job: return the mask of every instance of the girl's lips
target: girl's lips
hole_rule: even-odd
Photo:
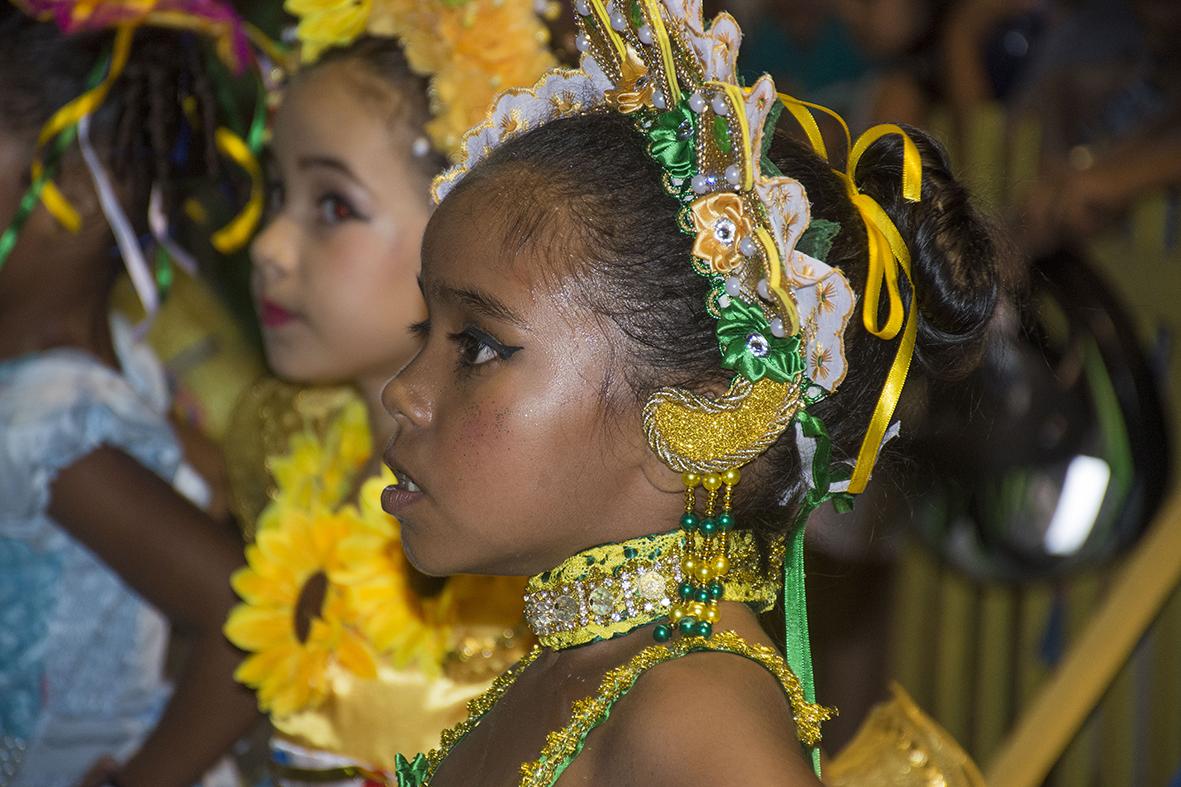
[[[265,328],[278,328],[287,324],[296,319],[296,315],[292,312],[272,301],[265,299],[259,302],[259,318]]]
[[[404,486],[390,485],[383,490],[381,496],[381,503],[383,510],[395,517],[399,516],[401,512],[420,500],[423,496],[422,491],[409,491]]]

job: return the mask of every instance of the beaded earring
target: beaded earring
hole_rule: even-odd
[[[685,636],[711,637],[718,618],[718,604],[725,596],[725,578],[730,569],[727,553],[727,537],[735,522],[732,512],[733,490],[742,476],[738,468],[731,468],[720,474],[688,472],[681,474],[685,489],[685,512],[679,521],[683,536],[682,580],[678,589],[679,602],[670,610],[670,622],[656,626],[653,636],[657,642],[666,642],[673,636],[674,626]],[[705,491],[704,517],[697,515],[697,489],[700,485]]]

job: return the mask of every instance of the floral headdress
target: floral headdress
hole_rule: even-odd
[[[195,263],[171,236],[158,192],[154,187],[149,208],[149,222],[158,252],[154,274],[131,226],[119,203],[114,185],[89,141],[89,122],[123,72],[129,58],[136,30],[142,27],[162,27],[192,32],[213,43],[219,58],[236,76],[258,66],[252,45],[272,53],[278,50],[260,33],[245,23],[228,3],[219,0],[11,0],[30,17],[55,24],[64,35],[98,31],[114,31],[114,41],[108,56],[95,67],[89,89],[61,108],[42,126],[37,139],[37,151],[31,166],[31,184],[9,225],[0,236],[0,267],[12,251],[24,223],[39,201],[67,231],[77,232],[82,218],[53,182],[53,172],[62,152],[77,139],[135,290],[150,317],[158,307],[161,290],[166,290],[173,261],[195,271]],[[246,137],[226,126],[217,127],[214,142],[218,152],[247,172],[251,180],[250,198],[237,216],[210,236],[211,244],[224,254],[238,250],[248,241],[262,213],[262,175],[255,156],[261,146],[264,115],[261,103]]]
[[[652,449],[685,479],[686,503],[682,524],[687,555],[680,603],[654,632],[659,642],[675,634],[710,637],[728,561],[724,558],[726,531],[734,526],[729,499],[742,467],[768,449],[788,427],[795,424],[807,488],[800,522],[786,550],[787,659],[814,701],[803,584],[803,520],[813,508],[836,493],[859,493],[865,487],[909,368],[917,327],[915,310],[903,308],[898,272],[910,279],[910,254],[896,227],[875,200],[860,192],[854,178],[859,157],[876,139],[897,133],[904,140],[903,195],[912,202],[920,199],[921,161],[914,143],[898,125],[877,126],[849,145],[848,166],[838,173],[866,227],[870,262],[862,317],[868,331],[884,339],[902,338],[854,469],[829,469],[830,451],[823,425],[807,408],[837,389],[848,372],[843,337],[856,300],[842,272],[822,261],[824,243],[800,244],[810,230],[810,204],[802,184],[780,172],[766,154],[778,115],[784,107],[802,125],[816,153],[828,156],[811,110],[820,108],[778,93],[769,75],[744,87],[736,68],[741,32],[733,17],[723,13],[706,27],[699,0],[576,0],[577,46],[583,53],[578,70],[554,70],[529,90],[509,90],[500,96],[487,120],[467,133],[458,165],[434,181],[433,194],[440,201],[475,166],[507,138],[564,117],[607,109],[630,116],[648,141],[648,152],[663,167],[665,190],[682,204],[679,226],[695,238],[690,264],[710,285],[705,307],[715,321],[722,366],[735,372],[728,391],[716,399],[676,387],[656,391],[644,408],[645,430]],[[889,303],[886,325],[878,325],[883,282]],[[705,519],[695,513],[698,486],[706,491]],[[812,235],[834,229],[817,222]]]
[[[432,117],[425,130],[435,149],[455,160],[463,133],[484,118],[496,94],[507,87],[531,84],[556,62],[548,47],[548,31],[537,15],[534,0],[285,0],[284,9],[300,18],[297,35],[302,44],[301,57],[306,63],[316,60],[329,47],[345,46],[364,34],[394,38],[400,41],[411,69],[430,80],[429,98]]]

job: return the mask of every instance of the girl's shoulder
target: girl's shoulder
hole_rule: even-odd
[[[587,752],[593,755],[596,747],[605,755],[594,765],[605,783],[679,784],[714,781],[719,783],[783,785],[816,784],[808,764],[802,755],[790,702],[770,665],[731,649],[690,653],[646,671],[612,712],[599,747],[588,739]],[[630,763],[627,774],[617,771],[622,762]]]
[[[74,349],[55,349],[0,363],[0,535],[13,535],[17,524],[38,518],[49,504],[49,488],[57,473],[104,444],[122,450],[158,474],[171,478],[181,460],[179,447],[165,416],[166,397],[109,367],[87,353]]]

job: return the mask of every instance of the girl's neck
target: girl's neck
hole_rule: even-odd
[[[96,286],[92,292],[74,297],[55,297],[23,299],[9,298],[4,308],[0,310],[0,358],[7,359],[57,348],[74,348],[90,353],[107,366],[118,369],[119,365],[110,328],[109,288]]]

